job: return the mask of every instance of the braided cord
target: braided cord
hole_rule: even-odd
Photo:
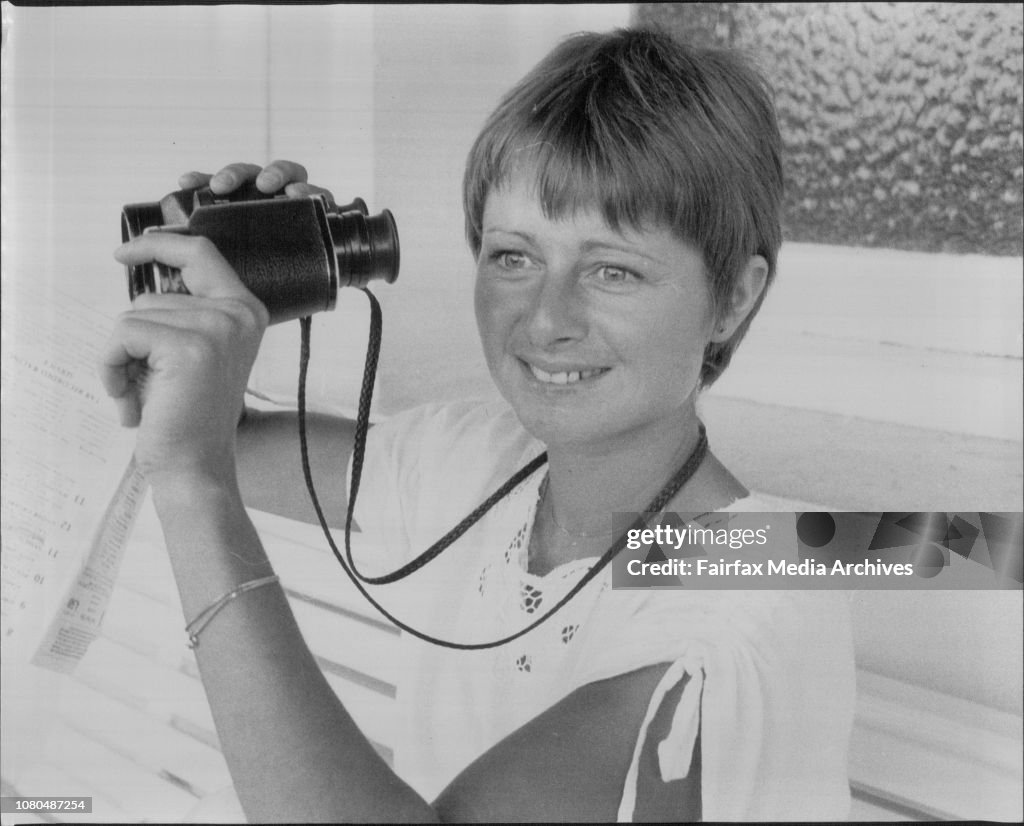
[[[448,648],[463,650],[482,650],[501,646],[526,634],[553,616],[605,568],[625,546],[631,530],[644,528],[648,518],[660,512],[696,471],[706,456],[708,445],[705,428],[701,422],[698,443],[688,458],[644,511],[615,541],[568,593],[545,613],[520,630],[500,639],[481,643],[466,643],[440,639],[410,626],[393,615],[368,593],[364,584],[387,584],[403,579],[428,563],[449,547],[514,488],[547,462],[547,454],[542,453],[514,474],[497,490],[449,532],[416,558],[391,573],[376,577],[365,577],[355,567],[351,546],[351,529],[363,466],[370,410],[382,335],[382,317],[379,304],[369,289],[361,288],[370,301],[371,316],[370,331],[354,436],[351,477],[345,525],[345,553],[344,557],[335,543],[315,490],[309,461],[306,422],[306,382],[310,355],[311,317],[300,318],[301,342],[298,393],[298,413],[301,457],[304,476],[311,500],[329,546],[340,565],[357,589],[374,608],[401,630],[429,643]]]

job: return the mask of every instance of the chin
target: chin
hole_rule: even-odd
[[[502,392],[525,430],[549,448],[558,447],[585,449],[620,449],[629,445],[646,447],[664,441],[667,449],[674,449],[679,437],[680,425],[688,419],[688,403],[684,401],[670,407],[651,409],[609,404],[610,398],[587,400],[567,398],[543,399],[527,394]]]
[[[578,406],[570,407],[548,400],[524,397],[524,393],[517,391],[510,391],[505,387],[499,385],[500,392],[515,414],[524,429],[532,436],[547,445],[583,441],[587,440],[586,431],[591,430],[586,425]]]
[[[520,397],[513,397],[509,394],[505,396],[524,429],[532,436],[549,447],[578,447],[606,443],[622,435],[622,428],[614,425],[608,408],[602,409],[600,418],[578,405],[560,404],[556,402],[543,403],[537,400],[525,401]]]

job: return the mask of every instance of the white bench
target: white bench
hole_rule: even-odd
[[[101,635],[74,674],[61,679],[61,702],[49,723],[50,730],[31,765],[5,766],[5,795],[88,795],[93,797],[92,815],[75,815],[75,822],[176,822],[188,817],[237,819],[216,795],[231,784],[191,653],[186,647],[177,596],[155,518],[147,512],[140,521]],[[1016,716],[860,669],[858,673],[858,706],[850,760],[854,820],[976,819],[1021,820],[1021,720]],[[253,515],[293,604],[299,622],[330,683],[385,758],[390,759],[396,736],[391,709],[395,694],[398,635],[365,604],[340,571],[318,529],[263,514]],[[215,803],[196,810],[203,799]]]

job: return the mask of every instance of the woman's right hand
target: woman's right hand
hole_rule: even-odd
[[[333,194],[328,190],[308,183],[307,170],[300,164],[285,160],[276,160],[262,168],[255,164],[238,162],[227,165],[213,175],[200,172],[188,172],[179,177],[178,183],[181,188],[188,189],[209,186],[215,195],[226,195],[253,181],[258,190],[269,195],[281,193],[290,197],[302,197],[315,194],[325,195],[330,203],[334,204]]]
[[[150,233],[123,246],[115,256],[125,264],[157,259],[183,268],[182,275],[191,294],[140,295],[131,311],[119,319],[100,369],[108,393],[116,399],[124,425],[139,427],[135,458],[152,483],[161,481],[161,474],[199,471],[223,483],[231,473],[249,506],[316,524],[318,519],[309,501],[298,457],[300,450],[294,413],[250,411],[242,427],[237,426],[243,406],[245,385],[267,321],[266,309],[244,286],[214,247],[203,239],[166,233]],[[340,527],[345,522],[346,490],[345,469],[353,446],[354,422],[338,417],[309,413],[306,419],[311,461],[330,524]],[[265,168],[245,163],[229,164],[214,175],[192,171],[181,176],[178,186],[187,189],[209,185],[216,195],[225,195],[251,182],[267,194],[283,193],[290,198],[322,193],[333,203],[330,191],[307,183],[305,168],[288,161],[276,161]]]
[[[122,425],[139,427],[135,456],[140,468],[154,483],[164,477],[200,474],[220,482],[234,481],[234,438],[248,377],[269,318],[266,308],[245,286],[211,241],[203,237],[156,232],[140,236],[119,247],[114,256],[127,266],[156,261],[179,269],[190,294],[139,294],[131,309],[118,319],[100,364],[100,374],[106,389],[120,407]]]

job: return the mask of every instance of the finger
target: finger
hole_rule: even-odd
[[[221,168],[210,180],[209,185],[215,194],[227,194],[237,189],[244,184],[255,179],[259,174],[261,169],[259,165],[248,163],[234,163]]]
[[[190,171],[181,175],[178,180],[178,184],[181,189],[194,189],[208,185],[212,177],[210,173],[204,173],[196,171]]]
[[[136,361],[127,364],[122,373],[125,377],[121,391],[116,393],[108,391],[108,395],[112,397],[117,411],[120,424],[124,427],[137,427],[141,422],[145,383],[148,372],[145,362]]]
[[[209,300],[179,293],[177,294],[146,294],[133,301],[130,318],[137,321],[157,323],[170,327],[196,329],[203,328],[205,317],[214,315],[218,310],[211,310],[211,306],[220,307],[224,304],[211,305]]]
[[[325,188],[305,183],[292,183],[287,185],[284,189],[284,193],[290,197],[296,198],[311,195],[321,195],[325,196],[330,204],[335,205],[333,193]]]
[[[121,245],[114,250],[114,257],[121,263],[129,266],[158,261],[169,266],[181,268],[197,263],[201,257],[207,256],[214,260],[218,258],[226,263],[214,244],[205,237],[157,230],[145,233]]]
[[[122,427],[130,428],[138,427],[141,422],[141,401],[139,393],[133,393],[119,398],[114,399],[115,406],[118,412],[119,421]]]
[[[275,160],[266,166],[260,173],[256,180],[257,188],[266,193],[276,192],[286,185],[292,183],[305,183],[308,179],[307,169],[300,164],[285,160]]]
[[[129,385],[139,374],[130,372],[129,367],[134,364],[143,364],[150,353],[152,348],[151,335],[146,335],[144,331],[152,327],[134,317],[135,313],[124,313],[102,352],[99,362],[100,379],[108,395],[116,398],[124,395]]]
[[[166,303],[174,306],[157,306],[132,310],[130,317],[134,323],[147,324],[165,331],[179,330],[188,333],[199,333],[221,339],[240,340],[250,319],[246,309],[240,303],[222,301],[212,305],[202,300],[195,300],[190,306],[172,299],[187,298],[187,296],[165,296],[173,300]]]
[[[188,312],[202,308],[204,300],[190,294],[182,293],[171,293],[141,292],[133,299],[131,304],[133,311],[171,311],[178,312],[183,311]]]
[[[180,270],[186,285],[192,294],[207,297],[238,297],[251,294],[242,283],[235,272],[210,240],[200,236],[191,236],[168,232],[151,232],[138,237],[117,248],[113,254],[116,259],[127,267],[157,261]]]
[[[139,337],[123,338],[116,333],[110,340],[99,364],[99,377],[108,395],[114,399],[121,425],[127,427],[137,427],[141,420],[142,395],[148,370],[144,358],[141,354],[149,352],[149,348]],[[123,333],[130,326],[124,322],[118,330]]]
[[[124,244],[115,251],[115,258],[128,266],[157,261],[179,270],[190,295],[173,294],[161,294],[147,298],[151,294],[142,293],[135,300],[147,302],[146,307],[157,301],[162,306],[193,310],[204,307],[197,299],[230,299],[236,303],[236,309],[246,308],[252,322],[265,327],[269,322],[269,312],[260,299],[256,297],[240,279],[235,271],[210,240],[203,237],[156,232],[143,235]]]

